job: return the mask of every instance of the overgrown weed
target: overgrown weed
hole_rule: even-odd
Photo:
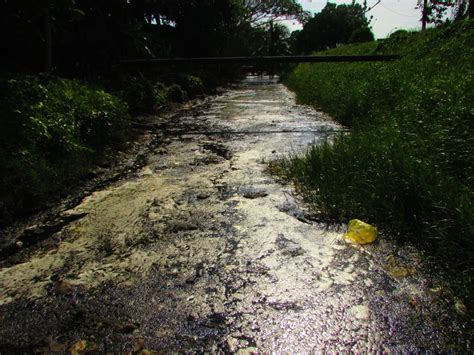
[[[360,218],[375,224],[385,232],[401,241],[410,240],[420,245],[442,263],[446,263],[456,271],[459,289],[473,306],[474,284],[469,272],[474,266],[474,68],[474,21],[465,21],[448,26],[419,33],[400,33],[382,42],[346,46],[324,52],[328,54],[371,54],[398,53],[404,57],[399,61],[392,63],[314,64],[300,64],[284,81],[296,93],[300,102],[322,108],[337,120],[353,128],[352,134],[338,137],[334,142],[311,148],[304,156],[280,160],[277,173],[295,182],[303,196],[329,221],[344,222],[352,218]]]

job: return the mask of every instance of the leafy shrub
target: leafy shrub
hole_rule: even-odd
[[[125,138],[128,125],[128,107],[114,96],[75,80],[68,80],[43,76],[11,76],[0,79],[0,138],[2,142],[0,149],[0,223],[5,223],[17,211],[35,208],[51,195],[56,195],[70,183],[86,172],[90,165],[92,158],[108,146],[119,143]]]
[[[212,91],[216,89],[219,85],[220,83],[219,78],[216,72],[214,71],[204,71],[199,73],[199,77],[201,80],[203,84],[204,89],[207,91]]]
[[[374,36],[370,28],[368,27],[362,27],[364,28],[359,28],[354,31],[351,35],[349,39],[349,43],[357,43],[370,42],[374,40]]]
[[[191,75],[187,75],[185,78],[183,85],[182,85],[184,89],[190,97],[194,97],[205,94],[204,93],[204,87],[203,82],[199,77]]]
[[[175,84],[174,84],[167,88],[167,99],[173,102],[182,103],[187,100],[187,93],[179,85]]]
[[[163,105],[166,100],[166,91],[163,84],[146,79],[142,77],[128,76],[122,84],[123,88],[121,95],[122,99],[128,104],[132,113],[152,112],[157,107]]]
[[[152,111],[154,107],[161,105],[168,100],[169,101],[181,103],[186,101],[190,98],[194,98],[198,96],[203,95],[208,91],[214,89],[217,83],[206,83],[206,85],[201,77],[202,73],[197,74],[197,75],[184,72],[178,72],[170,71],[165,73],[161,73],[157,79],[158,81],[150,79],[131,77],[135,80],[141,83],[144,87],[133,89],[133,91],[139,90],[139,93],[143,96],[150,96],[150,104],[141,111]],[[129,85],[126,83],[132,79],[128,78],[124,85]],[[150,94],[143,95],[144,92],[148,92]],[[146,87],[147,85],[154,90],[152,90]],[[204,75],[212,75],[207,73]]]
[[[390,34],[389,39],[393,41],[394,40],[398,38],[405,38],[409,36],[410,34],[410,32],[406,30],[400,29],[395,31]]]
[[[155,82],[153,85],[153,92],[154,108],[161,106],[166,103],[167,99],[167,91],[166,87],[163,83],[159,82]]]

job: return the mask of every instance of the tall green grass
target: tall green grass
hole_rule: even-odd
[[[401,54],[404,58],[394,63],[300,64],[285,79],[286,85],[296,92],[299,101],[322,109],[344,124],[353,127],[351,134],[337,137],[333,143],[314,147],[303,156],[286,159],[273,166],[279,173],[294,181],[303,195],[327,221],[344,222],[352,218],[361,218],[378,226],[387,234],[402,240],[414,241],[461,273],[461,283],[472,303],[474,284],[470,277],[474,268],[474,21],[466,21],[441,28],[418,33],[399,33],[386,41],[342,47],[324,52],[326,54]]]

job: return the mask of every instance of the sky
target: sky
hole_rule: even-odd
[[[382,0],[375,8],[367,14],[372,15],[373,19],[371,23],[372,29],[376,38],[385,38],[393,32],[399,29],[421,29],[421,24],[420,20],[421,16],[421,11],[414,8],[417,4],[417,0]],[[296,0],[303,6],[304,10],[309,11],[313,14],[322,10],[328,1],[324,0]],[[287,24],[291,31],[301,28],[301,26],[293,22],[288,22]],[[329,2],[340,4],[349,4],[352,0],[330,0]],[[375,4],[378,0],[368,0],[367,3],[369,7]],[[362,5],[362,0],[356,1]]]

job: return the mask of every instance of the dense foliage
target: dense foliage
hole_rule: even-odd
[[[59,195],[90,170],[94,161],[98,161],[125,139],[130,114],[150,113],[170,101],[180,103],[205,93],[239,73],[233,68],[165,68],[149,70],[138,67],[121,67],[116,65],[122,59],[185,56],[214,56],[280,53],[288,48],[286,40],[288,33],[271,21],[276,18],[301,18],[304,14],[300,5],[294,0],[30,0],[2,0],[0,4],[0,51],[6,54],[0,57],[0,191],[0,224],[8,223],[17,212],[28,212]],[[57,76],[76,79],[61,79]]]
[[[448,16],[448,21],[450,20],[449,17],[453,17],[456,20],[458,20],[469,17],[470,19],[474,18],[474,0],[445,0],[441,1],[437,0],[426,0],[426,9],[423,8],[425,4],[423,0],[418,0],[417,5],[421,12],[425,17],[426,22],[429,23],[439,24],[445,22],[447,18],[447,14],[451,9],[452,16]]]
[[[0,78],[0,160],[0,225],[7,223],[19,212],[27,213],[58,197],[83,176],[88,175],[94,164],[106,159],[129,138],[130,114],[150,113],[171,102],[182,103],[190,98],[202,95],[218,83],[218,79],[206,80],[206,85],[200,77],[182,73],[173,73],[161,82],[139,75],[126,75],[113,88],[113,95],[94,85],[76,80],[63,79],[49,75],[7,75]]]
[[[92,77],[110,75],[113,64],[123,59],[138,58],[153,58],[179,56],[208,56],[249,55],[264,45],[259,39],[260,26],[275,17],[302,18],[304,14],[300,5],[294,0],[108,0],[0,0],[0,51],[9,55],[0,57],[1,70],[31,72],[56,70],[57,74],[79,77]]]
[[[0,139],[2,143],[0,147],[0,223],[5,222],[18,210],[26,211],[38,206],[40,200],[48,199],[51,194],[56,195],[89,169],[93,157],[97,158],[98,152],[102,152],[109,147],[122,143],[129,123],[127,106],[116,97],[75,80],[68,80],[45,76],[12,76],[0,79]]]
[[[351,45],[324,52],[328,54],[377,54],[398,53],[404,57],[399,62],[380,64],[300,64],[286,80],[287,85],[297,93],[300,102],[311,104],[324,110],[343,123],[353,127],[353,133],[336,138],[334,143],[314,147],[303,156],[281,162],[282,173],[295,181],[305,196],[326,219],[342,223],[352,218],[360,218],[377,225],[388,235],[417,242],[461,272],[462,283],[470,290],[474,289],[472,274],[474,270],[474,167],[474,72],[474,21],[463,21],[456,24],[420,33],[397,32],[388,40],[360,45]]]
[[[366,7],[356,3],[339,5],[328,2],[321,12],[315,14],[314,17],[308,20],[301,31],[295,31],[292,35],[292,39],[294,51],[298,53],[309,53],[313,51],[320,51],[335,47],[342,44],[374,41],[374,37],[369,25],[370,20],[366,16]]]

